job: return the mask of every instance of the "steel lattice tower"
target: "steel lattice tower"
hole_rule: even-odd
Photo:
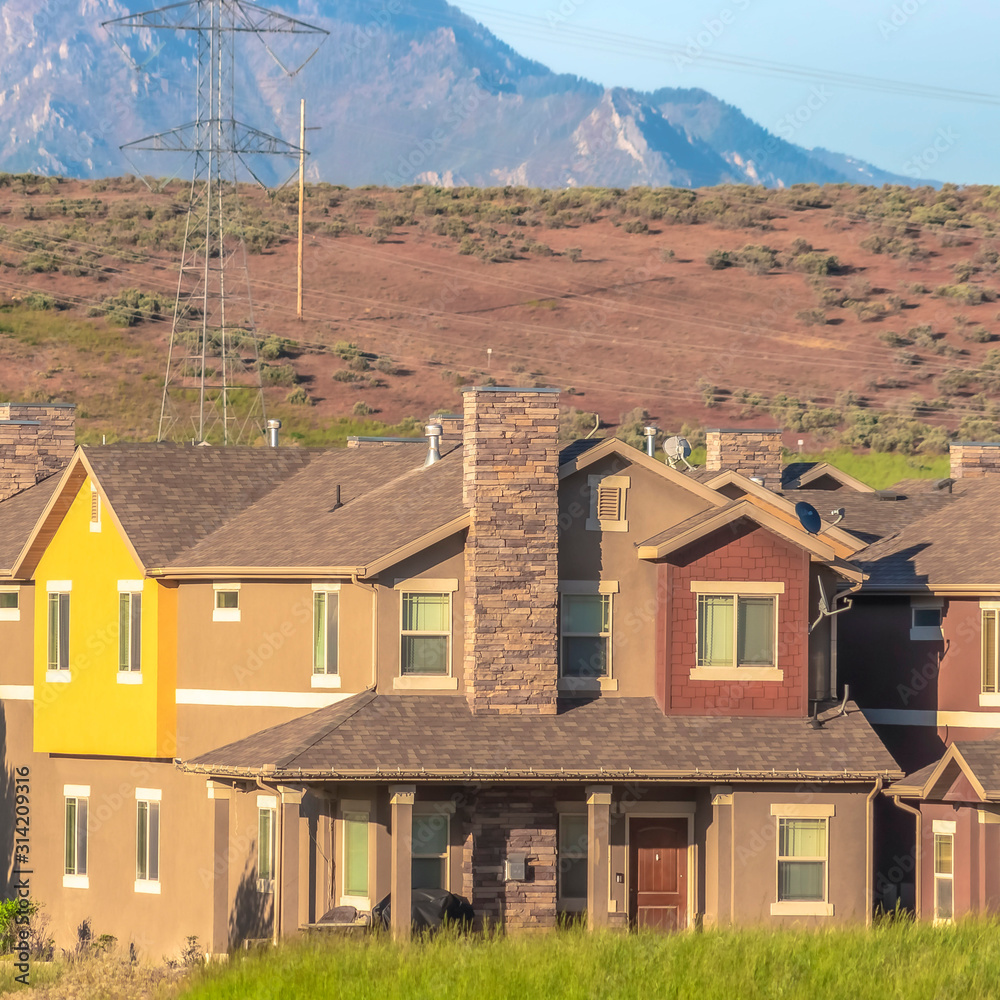
[[[123,145],[122,152],[147,151],[192,154],[194,162],[157,439],[192,434],[201,443],[214,434],[226,444],[247,442],[264,433],[265,411],[260,364],[238,190],[241,168],[263,186],[247,159],[257,155],[300,157],[301,148],[239,121],[235,116],[235,60],[238,35],[254,34],[285,74],[294,75],[311,59],[329,32],[245,0],[191,0],[104,22],[106,30],[165,30],[197,33],[197,101],[194,121]],[[266,37],[275,34],[319,37],[319,42],[299,65],[289,69],[278,57]],[[130,61],[130,52],[115,38]]]

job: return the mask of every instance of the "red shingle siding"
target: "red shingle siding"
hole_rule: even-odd
[[[734,539],[728,529],[705,540],[685,566],[660,566],[661,621],[659,630],[657,696],[667,702],[662,706],[667,713],[694,714],[798,716],[807,714],[808,654],[808,554],[762,529],[748,530]],[[690,590],[691,581],[784,582],[786,591],[778,599],[777,665],[783,672],[782,682],[732,682],[694,681],[689,678],[697,657],[697,597]]]

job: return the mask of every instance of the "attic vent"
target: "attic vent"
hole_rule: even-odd
[[[628,531],[628,524],[626,520],[626,492],[630,484],[630,478],[626,476],[589,476],[591,504],[590,515],[586,523],[587,530]]]
[[[101,510],[100,495],[92,484],[91,489],[91,498],[90,521],[89,527],[91,532],[101,532]]]

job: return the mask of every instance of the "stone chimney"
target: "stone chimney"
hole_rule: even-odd
[[[955,480],[965,478],[980,478],[1000,472],[1000,442],[953,442],[950,446],[950,477]]]
[[[75,404],[44,404],[0,403],[0,500],[5,499],[60,471],[72,457],[75,447]]]
[[[558,642],[558,390],[493,387],[475,387],[464,390],[464,502],[472,513],[466,551],[465,634],[465,675],[469,704],[475,714],[555,714],[557,706]]]
[[[771,489],[780,489],[782,466],[782,442],[780,429],[712,429],[706,431],[706,469],[710,471],[733,470],[751,478],[762,480]]]

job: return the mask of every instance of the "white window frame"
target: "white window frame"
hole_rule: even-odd
[[[354,906],[359,910],[371,910],[372,862],[371,802],[367,800],[340,800],[340,819],[341,841],[340,855],[342,869],[344,876],[340,886],[341,892],[339,897],[340,905]],[[347,836],[347,825],[350,817],[355,821],[364,821],[367,825],[367,882],[368,894],[364,896],[347,894],[347,873],[349,869],[347,854],[348,841]]]
[[[46,585],[46,616],[45,620],[46,634],[46,682],[71,682],[72,675],[70,665],[71,651],[70,647],[71,629],[71,606],[72,582],[67,580],[49,580]],[[53,597],[57,598],[57,607],[62,605],[61,598],[65,597],[67,606],[65,618],[67,635],[63,644],[61,621],[62,617],[61,609],[57,611],[56,643],[57,647],[56,655],[54,660],[50,646],[51,635],[49,621]],[[65,645],[65,665],[62,654]],[[54,661],[55,667],[50,666]]]
[[[340,688],[342,683],[339,670],[340,662],[340,622],[339,605],[341,585],[336,583],[314,583],[312,587],[313,621],[313,630],[311,638],[312,656],[311,687],[316,688]],[[329,640],[328,629],[329,608],[331,597],[337,601],[338,607],[337,647],[334,651],[334,669],[330,671],[330,649],[326,648],[326,659],[325,670],[317,671],[315,642],[316,630],[316,610],[317,598],[320,594],[324,595],[324,614],[323,633],[327,644]]]
[[[136,893],[153,894],[160,894],[161,888],[159,867],[161,853],[159,849],[162,835],[161,824],[161,813],[162,789],[135,788],[136,806],[136,876],[133,889]],[[146,840],[145,877],[138,852],[140,831],[142,824],[142,806],[145,806]],[[155,821],[156,838],[150,837]],[[155,839],[155,858],[153,858],[153,843]],[[156,864],[150,864],[152,859]]]
[[[558,690],[570,693],[575,691],[590,692],[597,690],[618,690],[618,681],[615,677],[613,659],[614,617],[614,596],[620,589],[618,581],[560,581],[558,587],[560,595],[559,638],[558,650],[559,664]],[[564,674],[563,636],[573,634],[563,632],[563,622],[565,618],[563,611],[564,596],[599,595],[608,597],[609,609],[609,628],[607,634],[607,671],[605,675],[597,677],[580,677]]]
[[[834,905],[829,902],[831,821],[835,815],[835,806],[826,804],[789,803],[771,805],[771,814],[775,821],[775,900],[769,908],[772,916],[834,916]],[[780,900],[780,867],[782,861],[823,862],[823,899],[815,901]],[[800,819],[823,820],[825,824],[825,855],[821,857],[792,855],[784,856],[780,854],[780,837],[781,823]]]
[[[451,816],[455,813],[455,802],[429,802],[415,804],[413,808],[412,819],[431,817],[440,817],[445,824],[445,854],[422,852],[418,852],[415,839],[411,838],[411,862],[415,859],[436,859],[443,862],[444,880],[446,884],[439,887],[450,892],[451,872]]]
[[[65,785],[63,793],[64,799],[63,824],[64,838],[64,859],[63,888],[89,889],[89,801],[91,790],[89,785]],[[75,803],[73,838],[73,865],[68,864],[69,846],[67,839],[70,833],[68,825],[69,802]],[[81,802],[83,803],[83,815],[82,834],[80,824]],[[81,852],[83,856],[81,865],[80,856]]]
[[[277,796],[271,795],[258,795],[257,800],[258,812],[256,834],[256,847],[257,855],[256,859],[257,891],[263,893],[272,893],[274,889],[274,884],[276,853],[277,809]],[[260,832],[261,824],[266,813],[269,817],[268,877],[262,877]]]
[[[213,622],[241,622],[241,612],[239,595],[241,588],[241,583],[217,582],[213,584]],[[228,594],[235,592],[237,605],[235,608],[219,607],[219,594],[224,593]]]
[[[585,523],[585,529],[591,531],[601,531],[624,532],[628,531],[627,509],[627,494],[631,481],[629,476],[608,474],[610,475],[588,475],[588,483],[590,499],[590,507],[589,516]],[[617,489],[619,493],[619,517],[614,519],[603,519],[599,517],[599,496],[601,489]]]
[[[943,637],[943,630],[944,602],[942,598],[932,597],[912,597],[910,601],[911,611],[911,624],[909,636],[912,641],[941,641]],[[933,626],[916,624],[917,612],[938,611],[938,624]]]
[[[933,820],[932,825],[933,842],[932,849],[933,883],[933,921],[934,925],[950,924],[954,922],[955,904],[954,879],[955,857],[955,841],[956,825],[955,821]],[[939,838],[949,840],[951,845],[951,863],[952,871],[948,873],[940,873],[937,869],[937,846]],[[937,893],[939,881],[949,883],[951,898],[951,917],[939,917]]]
[[[779,635],[780,615],[780,598],[785,592],[785,582],[763,581],[691,581],[690,589],[695,598],[695,663],[690,672],[690,680],[727,681],[764,681],[779,682],[783,680],[783,669],[779,666],[778,651],[781,644]],[[771,666],[752,665],[739,666],[735,661],[738,650],[738,633],[739,625],[738,602],[741,597],[769,597],[773,598],[774,616],[773,634],[775,647]],[[733,614],[733,641],[734,663],[730,665],[698,666],[701,653],[698,642],[701,596],[732,597],[734,601]]]
[[[12,586],[0,586],[0,595],[13,594],[15,598],[15,606],[8,608],[0,607],[0,622],[7,621],[12,622],[16,622],[20,621],[20,585],[14,585]]]
[[[980,685],[979,706],[984,707],[1000,707],[1000,601],[981,601],[979,605],[980,609],[981,642],[980,671]],[[991,614],[994,622],[994,656],[992,665],[993,673],[993,684],[991,689],[986,682],[986,651],[985,647],[987,614]]]
[[[590,876],[589,865],[589,844],[585,841],[582,850],[562,851],[562,827],[564,818],[571,817],[576,820],[583,819],[587,831],[588,814],[585,807],[578,809],[563,808],[559,810],[558,819],[556,860],[557,874],[557,908],[560,912],[571,913],[577,913],[585,911],[587,906],[587,896],[577,897],[563,895],[561,868],[561,862],[563,858],[574,860],[584,859],[588,866],[587,871],[588,881]]]
[[[453,579],[417,579],[397,580],[393,589],[399,594],[399,640],[396,675],[393,680],[394,689],[439,690],[457,690],[458,681],[453,672],[454,646],[454,595],[458,589],[458,581]],[[409,635],[447,636],[447,657],[446,672],[438,674],[403,674],[403,639]],[[448,596],[448,618],[449,628],[447,632],[433,632],[424,630],[408,631],[403,630],[405,601],[409,595],[432,595]]]
[[[94,483],[92,481],[90,485],[91,501],[91,506],[89,524],[89,531],[93,533],[100,533],[102,529],[102,524],[103,506],[101,496]]]
[[[142,684],[142,602],[143,580],[119,580],[117,587],[119,602],[119,665],[117,679],[119,684]],[[121,652],[122,637],[121,633],[123,605],[127,602],[128,608],[126,618],[128,631],[127,644],[127,667],[122,667]],[[134,605],[138,601],[139,636],[137,641],[133,634],[133,621],[136,616]],[[138,653],[138,666],[133,662],[136,653]]]

